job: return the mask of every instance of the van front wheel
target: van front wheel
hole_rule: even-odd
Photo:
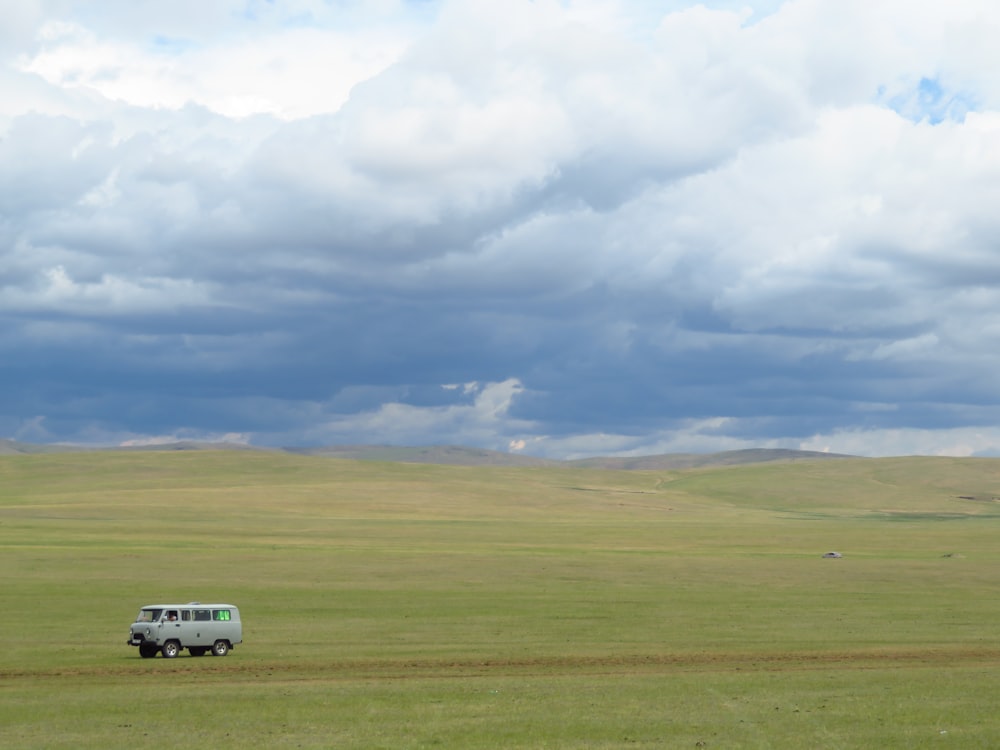
[[[212,650],[213,656],[226,656],[229,650],[229,643],[223,640],[218,640],[213,644]]]
[[[179,642],[171,640],[164,644],[161,651],[164,658],[173,658],[177,656],[180,650]]]

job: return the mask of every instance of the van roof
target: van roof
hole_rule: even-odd
[[[193,607],[214,608],[225,608],[238,609],[235,605],[227,603],[213,603],[190,602],[186,603],[151,604],[143,605],[140,609],[154,609],[177,608]]]

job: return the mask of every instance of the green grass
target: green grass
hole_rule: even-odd
[[[943,459],[845,460],[661,472],[620,472],[564,468],[514,469],[372,463],[242,452],[64,454],[0,457],[0,734],[6,747],[99,748],[147,745],[381,748],[551,748],[690,747],[743,748],[1000,747],[1000,649],[996,637],[1000,604],[1000,461]],[[231,600],[243,611],[245,643],[224,658],[143,659],[124,643],[128,626],[142,603]],[[820,558],[829,549],[845,554],[839,561]]]

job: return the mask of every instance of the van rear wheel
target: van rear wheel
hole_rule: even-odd
[[[227,641],[221,640],[217,640],[213,645],[212,652],[214,656],[226,656],[229,650],[229,645]]]
[[[164,658],[173,658],[177,656],[180,650],[179,642],[172,640],[165,643],[162,648],[161,651]]]

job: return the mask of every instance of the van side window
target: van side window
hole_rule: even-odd
[[[221,609],[219,610],[213,610],[213,619],[217,621],[227,621],[231,620],[231,615],[230,610],[226,609]]]
[[[190,621],[191,617],[191,614],[189,610],[182,610],[181,613],[181,620],[184,621]]]
[[[198,609],[193,612],[195,621],[211,621],[211,614],[210,610],[206,609]]]

